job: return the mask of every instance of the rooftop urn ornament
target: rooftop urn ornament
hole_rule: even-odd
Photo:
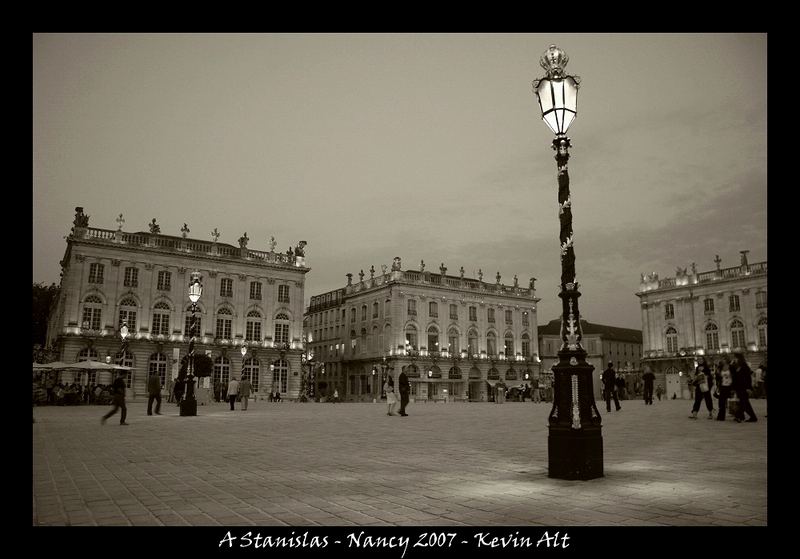
[[[693,261],[691,265],[692,275],[697,275],[697,270],[695,261],[694,263]]]
[[[150,224],[149,225],[149,229],[151,234],[160,234],[160,227],[156,222],[156,218],[153,218]]]
[[[529,286],[531,290],[534,290],[535,288],[535,283],[537,279],[538,278],[532,277],[531,277],[529,281]]]
[[[443,261],[440,266],[440,272],[443,277],[445,275],[447,271],[447,267],[444,266]]]
[[[364,274],[363,268],[359,273],[360,282],[363,282]]]
[[[244,249],[248,247],[247,246],[249,239],[246,232],[245,232],[243,236],[238,239],[239,245],[240,243],[240,248]]]
[[[481,281],[482,283],[483,275],[482,269],[480,269],[480,267],[478,273],[479,281]]]
[[[425,266],[424,260],[421,260],[420,267],[420,272],[424,272]]]
[[[211,234],[212,238],[214,243],[217,243],[220,236],[220,234],[217,229],[216,227],[215,227]]]
[[[352,278],[353,274],[352,273],[348,273],[346,274],[347,280],[347,286],[351,286],[352,284]]]
[[[719,271],[721,270],[720,266],[722,261],[718,254],[714,256],[716,257],[715,258],[714,261],[716,265],[716,270]]]
[[[121,231],[124,223],[125,223],[125,221],[121,212],[116,220],[116,221],[118,224],[118,231]]]
[[[74,218],[73,225],[76,227],[84,228],[88,227],[89,216],[84,214],[82,207],[76,207],[75,210],[76,213]]]
[[[743,267],[747,267],[748,265],[747,253],[751,252],[748,250],[742,250],[744,251],[740,251],[741,257],[741,266]]]
[[[187,238],[188,234],[190,231],[187,224],[185,223],[184,222],[183,227],[181,230],[182,236],[184,239]]]
[[[499,272],[499,270],[496,275],[496,283],[499,285],[501,281],[501,276]]]
[[[514,278],[514,286],[515,288],[519,287],[518,281],[518,277],[515,273]]]
[[[461,266],[460,269],[460,278],[463,279],[465,274],[465,271],[463,266]]]
[[[370,279],[374,279],[375,269],[374,270],[374,265],[371,265],[370,270]]]
[[[295,255],[298,257],[304,257],[304,248],[307,244],[307,242],[301,240],[295,248]]]
[[[274,236],[271,236],[269,243],[271,253],[272,251],[273,253],[277,244],[277,243]]]
[[[385,264],[381,264],[381,267],[382,275],[386,275],[388,268],[389,267]]]

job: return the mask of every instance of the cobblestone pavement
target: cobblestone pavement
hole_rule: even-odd
[[[108,408],[95,406],[33,408],[33,525],[255,525],[259,526],[364,525],[523,525],[767,525],[767,423],[764,400],[753,401],[758,423],[722,422],[687,418],[692,402],[681,400],[657,402],[651,407],[629,399],[620,412],[603,413],[604,477],[586,482],[547,478],[547,416],[551,405],[530,403],[410,404],[408,417],[388,416],[383,404],[251,403],[249,411],[229,411],[227,404],[217,403],[199,407],[197,417],[179,417],[176,405],[164,403],[161,416],[146,416],[144,401],[129,403],[128,426],[120,426],[118,413],[103,426],[99,420]]]

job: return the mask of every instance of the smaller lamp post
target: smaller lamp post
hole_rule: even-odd
[[[194,350],[195,340],[197,332],[196,317],[197,304],[202,294],[202,277],[200,273],[196,271],[191,274],[188,293],[191,304],[191,318],[189,351],[187,365],[187,373],[183,398],[180,403],[180,416],[197,416],[197,402],[194,393]]]

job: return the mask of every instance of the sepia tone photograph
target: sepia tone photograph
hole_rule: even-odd
[[[32,34],[33,206],[32,526],[208,527],[221,548],[317,548],[414,554],[414,547],[451,552],[590,546],[580,527],[767,527],[767,33],[36,33]]]

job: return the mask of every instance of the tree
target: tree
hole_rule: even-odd
[[[212,359],[207,355],[203,353],[199,353],[194,355],[193,375],[197,378],[208,377],[212,375],[214,363]],[[189,357],[190,356],[186,355],[181,359],[181,366],[179,372],[178,379],[182,381],[186,377]]]
[[[43,283],[33,283],[33,290],[32,317],[32,344],[46,345],[46,337],[48,320],[51,309],[58,299],[60,288],[53,283],[48,287]]]

